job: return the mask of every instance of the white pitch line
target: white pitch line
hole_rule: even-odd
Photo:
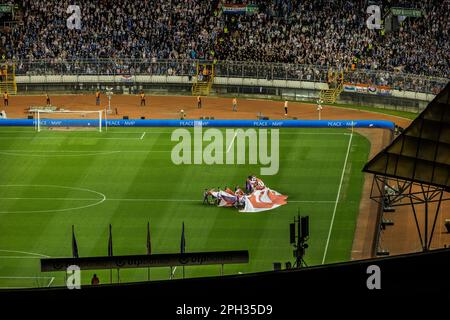
[[[0,197],[0,200],[47,200],[56,201],[60,200],[65,201],[96,201],[103,200],[100,198],[65,198],[47,197]]]
[[[237,136],[237,132],[236,131],[231,142],[230,143],[230,144],[227,149],[226,153],[228,153],[231,149],[232,145],[233,147],[234,141],[235,140]]]
[[[144,136],[145,136],[146,132],[143,132],[142,136],[141,134],[140,140],[143,140]]]
[[[88,136],[90,137],[76,136],[71,136],[51,137],[34,137],[36,136],[30,137],[16,137],[18,136],[4,137],[0,136],[0,139],[18,139],[27,140],[31,139],[46,140],[54,140],[71,138],[72,139],[88,139],[109,140],[135,140],[140,138],[125,138],[105,137],[96,137]]]
[[[291,132],[288,130],[296,130],[296,128],[281,128],[283,130],[278,134],[283,135],[350,135],[350,133],[342,132],[313,132],[315,131],[307,132],[297,132],[293,131]],[[22,133],[31,134],[35,136],[38,136],[42,134],[34,131],[27,131],[9,130],[6,131],[0,131],[0,134],[17,133]],[[88,136],[83,136],[84,132],[80,132],[78,136],[76,132],[70,132],[69,137],[84,138],[92,138],[97,139],[102,137],[96,137],[92,135]],[[109,135],[116,134],[139,134],[142,132],[116,131],[109,131],[105,134]],[[151,130],[145,133],[148,134],[172,134],[173,130],[167,131],[153,131]],[[64,137],[39,137],[42,138],[62,138]],[[279,127],[268,127],[271,129],[280,129]],[[223,127],[218,129],[234,129],[232,128],[227,128]],[[29,139],[33,137],[21,137]],[[134,138],[123,138],[126,139],[136,139]],[[111,138],[114,139],[121,139],[119,138]],[[18,138],[17,136],[13,138]],[[64,138],[67,138],[65,135]]]
[[[317,132],[292,132],[280,131],[279,135],[342,135],[347,136],[345,135],[350,135],[350,133],[343,132],[341,133],[335,133]]]
[[[46,286],[49,287],[50,287],[53,282],[55,278],[56,277],[52,277],[48,285]]]
[[[162,198],[106,198],[104,201],[142,202],[152,202],[150,201],[159,202],[198,202],[202,199],[184,199]],[[0,200],[38,200],[61,201],[95,201],[104,200],[101,198],[73,198],[39,197],[0,197]],[[288,202],[295,203],[333,203],[336,201],[328,200],[288,200]]]
[[[318,201],[312,200],[291,200],[287,199],[288,204],[289,202],[294,203],[333,203],[336,201],[330,200],[316,200]]]
[[[50,279],[55,277],[36,276],[0,276],[0,279]]]
[[[21,185],[0,185],[0,187],[9,187],[7,188],[16,187],[34,187],[57,188],[89,192],[99,195],[102,198],[98,198],[96,202],[84,206],[80,206],[71,208],[57,209],[46,210],[20,211],[0,211],[0,213],[40,213],[57,212],[61,212],[75,210],[83,209],[91,207],[98,205],[102,203],[106,200],[106,196],[102,193],[92,190],[85,188],[72,187],[52,185]],[[20,200],[19,198],[15,200]]]
[[[0,129],[0,134],[17,133],[24,133],[36,135],[40,135],[42,133],[36,133],[36,131],[27,131],[13,130],[1,131]],[[109,131],[107,133],[103,133],[106,135],[117,134],[140,134],[143,132],[141,131]],[[171,134],[172,130],[170,131],[149,131],[146,133],[151,134]],[[87,132],[70,132],[71,135],[75,135],[79,134],[81,136]],[[86,136],[89,137],[91,136]]]
[[[28,276],[1,276],[0,279],[10,279],[14,280],[21,279],[50,279],[49,284],[48,282],[47,287],[50,287],[53,282],[55,278],[56,277],[48,277],[32,276],[26,277]],[[14,287],[8,287],[0,286],[0,289],[20,289],[31,288],[29,287],[18,286]]]
[[[176,265],[172,271],[172,278],[177,268]]]
[[[0,151],[1,152],[6,152],[27,153],[88,153],[99,152],[103,152],[103,151],[75,150],[32,150],[28,149],[20,150],[12,150],[6,149],[8,150]],[[107,152],[149,152],[146,150],[136,150],[124,151],[116,150],[114,151],[104,151]]]
[[[15,253],[19,253],[28,255],[32,255],[40,257],[49,258],[50,258],[50,256],[38,253],[32,252],[23,251],[11,250],[0,249],[0,252]]]
[[[75,154],[77,153],[72,153],[66,154],[68,153],[60,154],[54,153],[46,154],[41,152],[41,154],[40,154],[36,152],[32,152],[24,153],[20,152],[4,151],[0,151],[0,155],[15,156],[22,157],[20,156],[38,157],[49,157],[47,156],[56,157],[69,157],[90,156],[108,155],[120,153],[122,152],[118,151],[110,151],[100,152],[83,153]]]
[[[285,134],[308,135],[350,135],[350,133],[342,132],[317,132],[311,131],[309,132],[305,131],[301,132],[295,131],[299,129],[297,128],[282,127],[280,134]],[[0,130],[0,134],[17,133],[24,133],[36,135],[40,135],[42,134],[35,131],[5,130]],[[108,131],[107,133],[103,133],[108,135],[115,134],[139,134],[143,131]],[[147,133],[150,134],[171,134],[175,127],[171,128],[166,131],[160,131],[152,130],[151,131],[151,127],[146,127],[150,129]],[[72,135],[87,135],[86,132],[68,132]],[[264,129],[280,129],[280,127],[264,127]],[[232,129],[234,128],[221,127],[220,129]],[[193,127],[183,127],[188,129]],[[208,127],[204,127],[205,129],[210,128]],[[322,129],[327,130],[327,127]],[[289,131],[292,130],[292,132]],[[89,137],[93,135],[88,136]]]
[[[24,156],[35,157],[39,158],[44,157],[69,157],[92,156],[99,156],[117,154],[141,154],[164,153],[172,153],[172,150],[119,150],[94,153],[96,152],[81,151],[77,154],[75,154],[79,151],[54,151],[18,150],[9,150],[5,151],[0,151],[0,155],[21,157]],[[219,151],[215,152],[218,154],[224,154],[228,153],[231,148],[232,144],[231,144],[227,152]],[[192,151],[192,153],[202,153],[205,151],[201,150],[199,151]]]
[[[326,257],[330,239],[333,226],[336,212],[338,203],[340,196],[343,181],[347,164],[348,158],[350,151],[353,136],[353,132],[350,136],[349,140],[345,159],[341,175],[340,182],[337,194],[333,211],[332,217],[328,234],[324,253],[322,261],[322,264],[326,263],[325,262]]]
[[[41,259],[41,257],[33,256],[4,256],[0,255],[0,259]]]

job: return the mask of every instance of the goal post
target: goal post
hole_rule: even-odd
[[[106,110],[96,110],[92,111],[82,110],[78,111],[62,110],[39,110],[35,110],[35,130],[40,133],[44,128],[60,130],[94,130],[100,132],[107,131],[107,114]]]

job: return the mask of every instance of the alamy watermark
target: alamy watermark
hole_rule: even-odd
[[[66,13],[71,14],[67,19],[66,21],[66,25],[69,30],[74,30],[72,29],[81,30],[82,26],[81,21],[81,10],[79,6],[77,5],[69,5],[66,10]]]
[[[81,274],[80,267],[76,265],[70,265],[66,270],[67,275],[66,284],[66,285],[69,290],[77,289],[81,289]]]
[[[188,164],[202,165],[203,164],[210,165],[217,164],[221,165],[260,164],[260,175],[274,175],[278,173],[279,169],[279,129],[226,129],[225,132],[215,128],[210,128],[204,131],[202,126],[195,126],[193,132],[183,128],[176,129],[172,132],[171,141],[177,141],[171,152],[171,158],[173,163],[177,165]]]
[[[370,275],[367,279],[366,281],[366,285],[369,290],[380,289],[381,289],[381,270],[379,266],[377,265],[369,265],[367,268],[366,273]]]
[[[369,7],[368,5],[366,12],[370,15],[366,21],[367,28],[371,30],[380,29],[382,29],[382,23],[381,10],[380,6],[376,5],[370,5]]]

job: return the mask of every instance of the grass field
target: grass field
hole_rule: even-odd
[[[71,257],[71,226],[75,225],[80,257],[107,255],[109,223],[113,226],[114,255],[146,254],[146,225],[150,222],[153,253],[177,253],[180,249],[181,224],[184,220],[186,231],[186,251],[249,250],[250,264],[225,266],[225,274],[246,273],[272,270],[274,262],[293,261],[292,248],[289,243],[289,224],[299,208],[301,214],[310,216],[310,241],[305,260],[310,265],[349,260],[363,182],[362,167],[367,160],[370,144],[368,140],[347,130],[331,129],[280,129],[280,169],[277,175],[261,177],[268,186],[289,196],[288,204],[275,210],[261,213],[243,214],[236,210],[202,205],[202,193],[205,188],[242,185],[249,174],[259,174],[259,165],[173,165],[169,152],[176,143],[170,140],[171,128],[112,128],[103,133],[83,131],[44,131],[38,134],[30,128],[0,128],[0,162],[2,170],[0,177],[0,287],[64,286],[64,273],[39,273],[39,257]],[[186,267],[186,277],[219,275],[220,268],[214,267]],[[121,282],[147,280],[147,269],[120,271]],[[170,268],[156,268],[151,270],[151,279],[169,279]],[[101,283],[109,282],[109,271],[97,271]],[[93,271],[82,273],[82,284],[90,283]],[[181,269],[175,269],[174,278],[181,278]]]

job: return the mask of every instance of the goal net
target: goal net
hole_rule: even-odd
[[[106,110],[86,111],[53,110],[35,110],[35,129],[38,133],[45,129],[58,131],[73,130],[89,130],[101,132],[108,129],[107,128]]]

